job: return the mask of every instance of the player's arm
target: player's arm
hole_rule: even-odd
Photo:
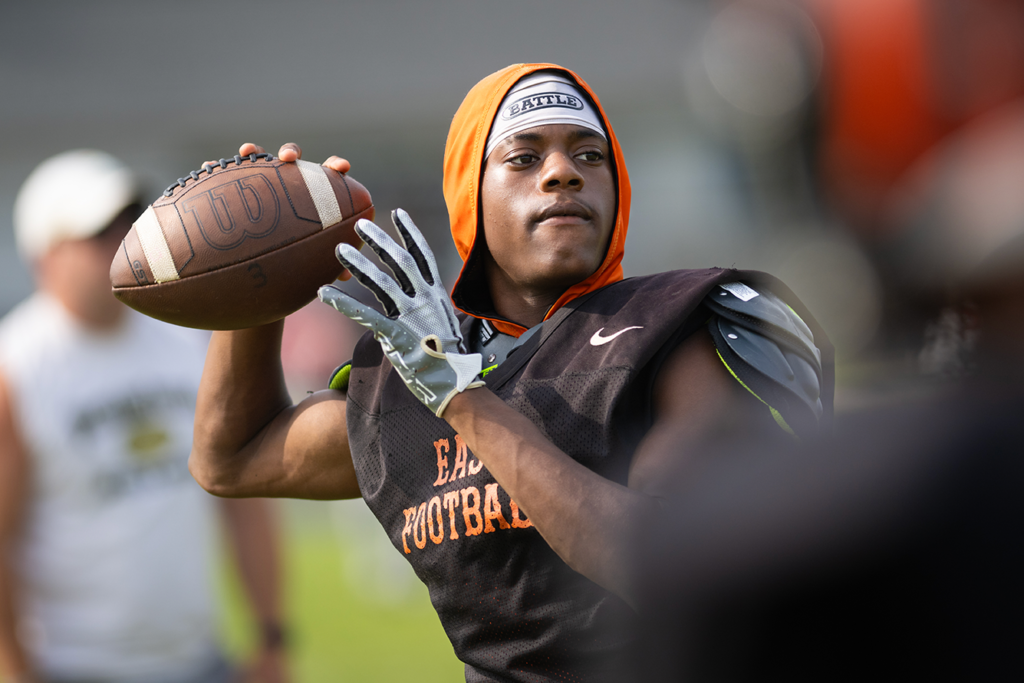
[[[283,320],[263,327],[212,333],[197,400],[193,447],[188,468],[202,487],[213,494],[226,497],[287,497],[317,499],[350,498],[360,496],[347,439],[344,396],[330,389],[313,394],[294,406],[287,391],[280,359]]]
[[[349,451],[343,394],[330,390],[319,392],[293,406],[286,387],[280,358],[283,321],[247,330],[213,332],[198,396],[190,471],[203,488],[216,495],[227,497],[288,497],[318,499],[358,498],[359,491]],[[302,152],[293,142],[282,146],[278,155],[283,161],[296,161]],[[342,173],[351,167],[345,159],[332,156],[325,164]],[[260,147],[247,143],[240,148],[240,156],[263,151]]]
[[[228,542],[259,633],[257,648],[246,668],[244,681],[257,681],[261,683],[283,683],[287,680],[286,653],[283,632],[283,620],[281,594],[281,566],[277,524],[273,502],[264,498],[220,499],[220,506]]]
[[[683,342],[663,365],[656,382],[655,395],[656,424],[637,450],[626,487],[611,481],[578,463],[551,443],[531,421],[484,388],[455,395],[444,414],[475,455],[529,517],[553,550],[572,568],[627,600],[631,600],[627,558],[631,535],[661,510],[657,489],[705,437],[727,426],[726,421],[741,421],[756,409],[756,400],[746,395],[718,360],[710,336],[702,329]]]
[[[25,681],[33,681],[27,656],[17,638],[17,578],[12,566],[13,546],[18,537],[30,487],[29,465],[28,458],[15,427],[5,380],[0,373],[0,680]]]

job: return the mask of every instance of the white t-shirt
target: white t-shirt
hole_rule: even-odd
[[[40,670],[48,676],[147,680],[192,667],[211,656],[215,625],[209,582],[211,499],[187,473],[196,396],[207,340],[206,334],[171,326],[130,311],[117,331],[102,334],[83,328],[51,297],[37,292],[0,321],[0,366],[9,386],[13,412],[33,468],[24,540],[19,549],[18,566],[25,586],[23,627]]]

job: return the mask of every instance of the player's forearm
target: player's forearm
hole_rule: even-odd
[[[629,601],[626,567],[627,545],[631,532],[657,509],[652,498],[602,477],[575,461],[548,441],[532,422],[485,389],[475,389],[456,396],[443,415],[466,442],[474,454],[523,510],[554,551],[573,569]]]
[[[283,410],[292,404],[286,388],[280,358],[280,349],[283,321],[265,326],[239,331],[214,332],[210,342],[197,400],[192,454],[190,468],[197,480],[206,488],[216,487],[237,477],[249,466],[254,453],[253,442],[259,439],[262,431]]]

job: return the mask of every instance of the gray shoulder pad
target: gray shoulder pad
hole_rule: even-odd
[[[732,375],[749,391],[768,406],[777,422],[786,430],[798,436],[806,436],[816,433],[823,410],[820,394],[822,383],[821,355],[811,331],[801,318],[784,302],[769,291],[737,282],[716,286],[703,302],[715,315],[707,323],[720,357]]]

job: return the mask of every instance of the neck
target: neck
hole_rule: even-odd
[[[541,323],[549,310],[564,292],[565,288],[546,289],[542,288],[527,288],[505,281],[504,274],[497,269],[490,269],[487,279],[494,308],[501,318],[529,328]]]

